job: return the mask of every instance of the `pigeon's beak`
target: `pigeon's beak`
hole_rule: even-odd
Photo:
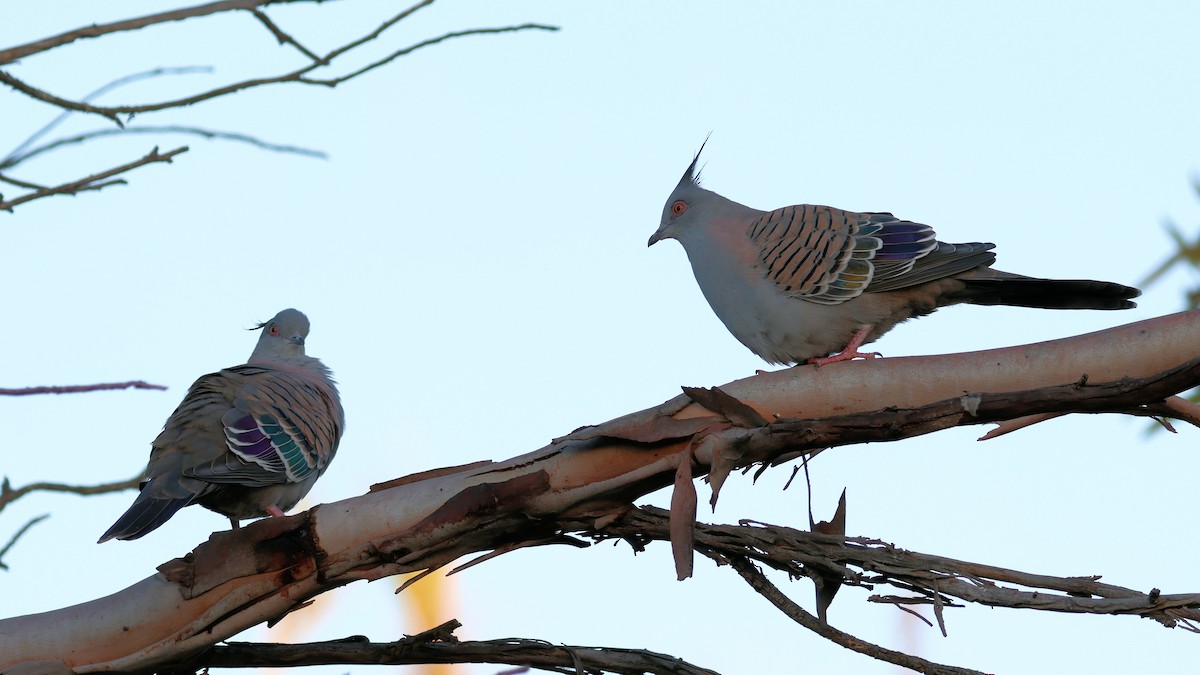
[[[303,347],[305,343],[305,338],[301,335],[297,334],[289,337],[289,342],[297,345]]]
[[[653,245],[658,242],[664,238],[662,229],[660,229],[653,234],[649,239],[647,245],[648,247]]]

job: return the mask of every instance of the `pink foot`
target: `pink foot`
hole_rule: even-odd
[[[265,509],[270,516],[278,517],[282,517],[286,514],[275,505],[269,505]]]
[[[845,348],[841,352],[825,357],[816,357],[808,359],[806,363],[814,365],[818,367],[832,363],[843,361],[849,361],[857,358],[870,359],[881,357],[879,352],[861,352],[857,349],[862,346],[872,326],[864,326],[856,331]]]

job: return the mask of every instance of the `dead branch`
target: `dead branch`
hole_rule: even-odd
[[[164,391],[168,388],[161,385],[151,384],[141,380],[116,383],[102,383],[86,385],[47,386],[19,388],[0,388],[0,395],[11,396],[23,396],[30,395],[80,393],[89,392],[127,389],[131,388],[140,389],[160,390]]]
[[[960,424],[977,420],[966,409],[996,421],[1043,411],[1023,397],[998,394],[962,405],[963,392],[1034,392],[1069,387],[1082,399],[1079,409],[1090,412],[1155,406],[1167,395],[1159,384],[1139,398],[1121,383],[1139,379],[1190,387],[1177,374],[1194,373],[1189,362],[1200,354],[1200,312],[1187,312],[1057,341],[972,353],[791,368],[722,385],[709,402],[743,423],[769,422],[765,427],[738,427],[733,420],[682,395],[659,406],[574,432],[536,451],[501,462],[477,464],[379,485],[365,495],[317,507],[293,516],[262,519],[238,530],[217,532],[185,557],[162,564],[157,573],[118,593],[69,608],[0,621],[0,671],[18,667],[135,670],[184,659],[255,624],[301,609],[311,597],[352,582],[445,566],[464,556],[524,545],[576,542],[569,532],[602,530],[628,509],[632,500],[674,482],[682,453],[690,450],[694,473],[771,464],[795,448],[771,441],[770,428],[808,419],[861,414],[868,420],[905,410],[895,424],[926,425],[955,400]],[[1070,602],[1135,613],[1191,611],[1198,597],[1155,594],[1124,597],[1089,578],[1082,588],[1098,597],[1070,597]],[[870,574],[883,575],[941,608],[957,593],[979,592],[978,569],[926,569],[926,581],[935,585],[932,598],[917,591],[921,575],[903,576],[904,569],[871,567]],[[749,447],[709,440],[734,431],[765,436]],[[1071,411],[1069,403],[1047,396],[1052,411]],[[902,427],[884,428],[889,438],[902,436]],[[793,429],[802,442],[808,432]]]
[[[0,171],[40,155],[57,150],[70,145],[78,145],[86,142],[105,137],[150,134],[180,134],[196,136],[210,140],[224,140],[247,144],[267,151],[292,154],[323,159],[328,157],[327,153],[318,150],[285,144],[272,143],[246,134],[181,125],[142,126],[113,129],[99,129],[75,135],[62,137],[50,142],[32,148],[19,154],[10,155],[9,159],[0,161]]]
[[[714,671],[698,667],[675,657],[637,649],[557,645],[538,640],[515,638],[484,641],[459,641],[452,632],[462,625],[456,619],[418,634],[389,643],[377,643],[360,636],[331,641],[295,644],[259,644],[234,642],[215,646],[183,664],[171,667],[172,672],[194,672],[211,667],[285,667],[339,664],[399,665],[488,663],[512,665],[564,673],[610,673],[640,675],[647,672],[686,675],[716,675]]]
[[[289,83],[334,87],[418,50],[459,37],[535,30],[556,31],[557,27],[533,23],[453,31],[393,51],[388,55],[352,72],[324,77],[311,77],[316,71],[331,66],[336,59],[378,38],[387,30],[434,1],[422,0],[392,16],[373,30],[322,55],[318,55],[284,30],[261,9],[267,5],[321,1],[317,0],[226,0],[110,23],[87,26],[22,45],[0,50],[0,66],[81,40],[227,12],[245,11],[266,28],[279,44],[291,46],[306,58],[303,66],[282,74],[253,77],[171,100],[150,103],[104,106],[91,102],[99,95],[136,79],[197,71],[196,67],[176,69],[159,68],[121,78],[78,100],[68,99],[26,81],[5,70],[0,70],[0,82],[34,100],[54,106],[64,112],[0,162],[0,171],[5,171],[34,156],[106,135],[102,132],[93,132],[56,140],[27,151],[34,141],[59,124],[66,114],[83,113],[103,116],[118,126],[109,133],[182,133],[249,143],[268,150],[320,156],[324,153],[286,145],[270,144],[248,135],[206,130],[196,126],[126,128],[124,124],[136,114],[185,107],[207,100],[266,85]],[[170,162],[171,156],[187,151],[185,146],[160,156],[156,149],[142,159],[77,180],[53,186],[41,185],[9,175],[0,175],[1,181],[30,191],[6,201],[0,194],[0,210],[11,212],[14,207],[34,200],[57,195],[73,195],[125,183],[124,179],[111,178],[152,162]]]
[[[28,56],[66,45],[81,39],[87,39],[120,32],[135,30],[161,23],[177,21],[229,11],[274,4],[284,4],[296,2],[318,2],[322,0],[223,0],[193,7],[174,10],[106,24],[94,24],[22,45],[0,50],[0,65],[6,65]]]
[[[82,495],[94,495],[120,491],[137,487],[140,478],[97,485],[85,486],[76,486],[59,483],[43,482],[30,484],[16,489],[12,488],[9,480],[6,476],[0,483],[0,511],[4,510],[9,504],[33,492],[43,491],[50,492],[64,492]],[[28,520],[9,540],[0,550],[0,570],[8,570],[7,565],[3,563],[3,558],[21,538],[34,526],[48,518],[50,514],[44,514]]]
[[[176,155],[187,152],[188,147],[184,146],[161,154],[156,147],[140,159],[73,181],[50,187],[41,188],[6,202],[0,194],[0,210],[11,212],[15,206],[37,199],[53,195],[74,195],[81,192],[98,190],[113,185],[126,183],[125,179],[105,180],[114,176],[122,174],[152,163],[170,163]],[[5,178],[5,182],[13,182],[10,178]]]
[[[65,110],[100,115],[122,126],[121,116],[189,106],[199,102],[260,86],[285,83],[297,83],[332,87],[361,75],[404,55],[458,37],[534,30],[557,31],[558,27],[532,23],[501,27],[471,29],[450,32],[395,51],[386,57],[345,75],[323,79],[313,79],[306,76],[316,70],[330,65],[335,59],[377,38],[388,29],[422,8],[432,4],[433,0],[424,0],[390,18],[373,31],[325,54],[311,59],[311,63],[286,73],[247,79],[181,98],[154,103],[108,106],[98,106],[82,101],[69,100],[27,83],[4,71],[0,71],[0,82],[29,97]],[[50,40],[51,47],[66,44],[82,37],[93,37],[120,30],[132,30],[159,23],[238,9],[246,9],[270,3],[251,1],[221,2],[107,25],[79,29]],[[24,46],[0,51],[0,64],[4,64],[41,45],[32,43]],[[288,35],[284,41],[299,45]],[[278,39],[284,34],[272,31]],[[277,0],[283,2],[301,0]]]
[[[925,659],[879,646],[836,629],[811,615],[785,595],[745,558],[732,558],[728,562],[743,578],[753,588],[794,621],[839,645],[871,657],[929,675],[984,675],[979,671],[935,663]]]
[[[100,87],[86,95],[82,100],[89,102],[108,92],[135,82],[159,77],[200,73],[212,73],[212,68],[191,66],[192,67],[160,67],[120,77]],[[62,111],[49,122],[27,138],[0,161],[0,170],[11,168],[40,153],[32,153],[28,151],[38,140],[56,128],[72,115],[73,111]]]
[[[1156,589],[1146,592],[1098,582],[1100,575],[1061,577],[1031,573],[904,550],[889,543],[870,538],[823,535],[781,526],[743,520],[739,525],[696,524],[696,550],[720,564],[733,564],[737,560],[759,563],[795,577],[833,574],[844,584],[870,589],[886,583],[911,595],[903,597],[873,595],[871,602],[956,607],[954,599],[995,607],[1024,608],[1075,614],[1129,615],[1152,619],[1168,627],[1198,632],[1192,622],[1200,620],[1200,593],[1164,594]],[[640,550],[649,541],[670,541],[668,511],[645,506],[630,510],[604,528],[581,533],[595,540],[624,539]]]
[[[19,488],[13,489],[9,480],[6,476],[0,483],[0,511],[16,500],[28,494],[39,491],[50,492],[61,492],[87,496],[121,491],[137,487],[140,481],[140,476],[132,479],[101,484],[81,486],[50,482],[40,482],[29,484]]]
[[[24,534],[35,525],[44,520],[49,518],[49,514],[43,514],[33,518],[28,521],[20,528],[0,550],[0,570],[9,570],[8,566],[3,561],[4,557]]]

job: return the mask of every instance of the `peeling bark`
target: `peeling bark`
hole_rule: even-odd
[[[59,610],[0,621],[0,672],[142,671],[181,660],[263,621],[275,621],[320,593],[351,582],[440,567],[468,554],[568,541],[563,522],[585,522],[594,528],[613,521],[635,498],[674,482],[682,453],[690,455],[697,473],[707,473],[715,462],[726,470],[798,456],[797,450],[869,440],[887,440],[930,431],[930,418],[948,426],[1011,419],[1039,412],[1116,411],[1186,417],[1192,411],[1163,403],[1167,395],[1200,384],[1200,310],[1164,317],[1062,340],[984,352],[796,367],[723,384],[715,398],[697,396],[725,413],[712,411],[685,394],[656,407],[573,432],[536,451],[501,462],[482,462],[375,485],[369,493],[287,517],[263,519],[238,530],[215,533],[187,556],[162,564],[154,575],[113,595]],[[961,402],[965,391],[980,394],[968,407]],[[1127,378],[1150,378],[1134,387]]]

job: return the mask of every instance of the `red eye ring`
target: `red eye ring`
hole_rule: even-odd
[[[671,207],[671,211],[673,215],[678,216],[683,214],[687,209],[688,205],[685,201],[680,200],[673,203]]]
[[[277,324],[272,324],[268,329],[269,335],[274,336],[279,336],[279,331]]]

